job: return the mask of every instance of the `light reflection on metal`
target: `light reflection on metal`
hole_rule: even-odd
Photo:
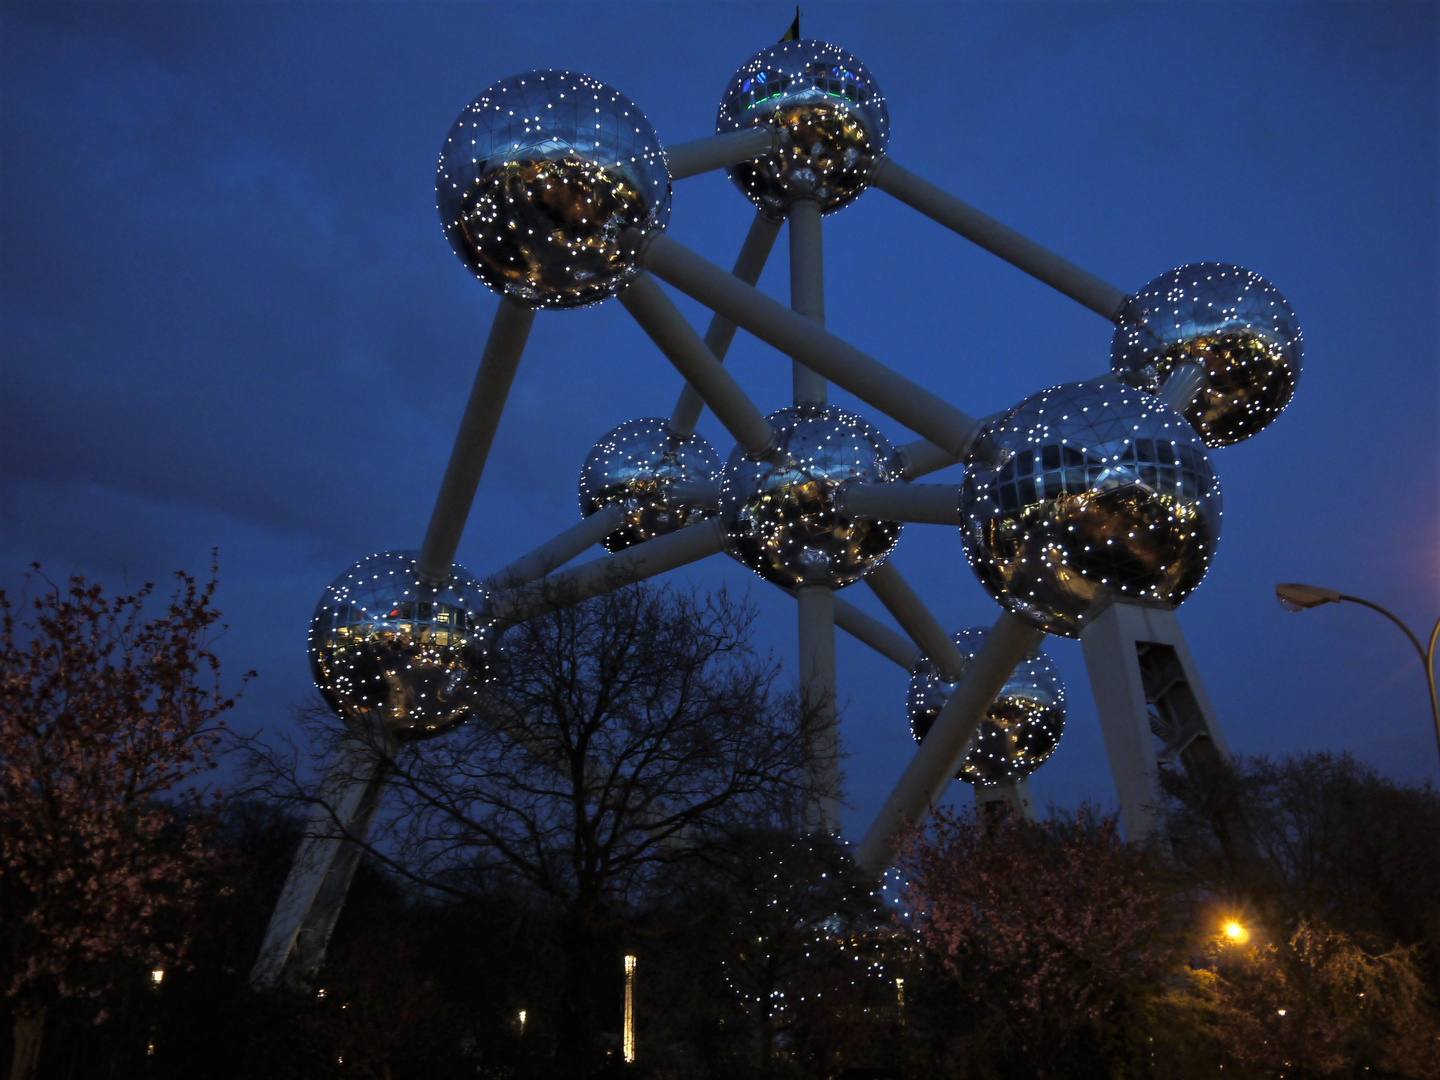
[[[847,51],[819,40],[784,41],[755,54],[737,72],[722,97],[715,127],[720,134],[766,121],[776,126],[781,149],[775,154],[731,167],[726,173],[763,213],[783,219],[795,198],[814,198],[827,213],[846,205],[866,189],[870,167],[888,143],[889,117],[885,101],[868,69]]]
[[[1062,735],[1065,717],[1065,690],[1056,666],[1038,649],[1025,657],[1016,667],[982,721],[956,777],[977,785],[1012,783],[1029,775],[1050,756]],[[922,658],[912,674],[907,697],[907,710],[911,731],[918,743],[927,734],[958,684],[943,680],[929,658]],[[967,662],[972,661],[990,628],[978,627],[958,631],[952,638]]]
[[[970,565],[992,598],[1047,632],[1077,637],[1106,604],[1117,599],[1177,606],[1204,578],[1219,539],[1222,514],[1221,490],[1201,440],[1181,416],[1159,399],[1122,384],[1068,383],[1037,393],[985,428],[974,447],[961,487],[961,532]]]
[[[1187,361],[1197,361],[1206,369],[1206,384],[1183,412],[1208,447],[1226,446],[1246,439],[1268,426],[1289,404],[1302,370],[1303,339],[1294,311],[1281,293],[1262,276],[1225,263],[1192,263],[1155,278],[1133,297],[1124,309],[1111,342],[1111,368],[1133,385],[1157,394],[1174,368]]]
[[[492,289],[531,307],[573,308],[604,300],[638,271],[632,255],[620,247],[619,236],[626,228],[663,229],[668,222],[671,200],[668,170],[658,137],[636,105],[613,88],[587,76],[563,71],[532,71],[494,83],[461,113],[443,144],[436,179],[437,205],[447,239],[464,264]]]
[[[892,445],[878,429],[857,415],[835,406],[800,405],[783,408],[768,418],[778,433],[778,451],[765,461],[750,461],[739,446],[732,453],[721,475],[720,510],[731,554],[764,578],[784,587],[821,583],[837,589],[855,582],[889,553],[898,539],[903,525],[897,522],[845,518],[835,510],[836,491],[844,482],[883,483],[897,480]]]
[[[579,483],[579,499],[582,515],[588,517],[609,504],[620,504],[626,516],[621,527],[605,537],[602,543],[612,553],[710,517],[714,509],[701,504],[681,502],[672,496],[672,485],[684,481],[718,481],[721,459],[708,441],[699,435],[677,436],[664,418],[644,418],[627,421],[604,435],[591,449],[582,468]]]
[[[489,592],[462,567],[454,563],[449,582],[441,589],[417,578],[415,552],[385,552],[367,557],[339,575],[322,594],[311,622],[308,650],[313,678],[322,696],[339,714],[350,719],[381,719],[398,739],[426,738],[451,729],[470,717],[473,692],[489,677],[493,644]]]

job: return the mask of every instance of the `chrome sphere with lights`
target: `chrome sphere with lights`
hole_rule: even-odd
[[[888,143],[889,115],[885,100],[869,70],[846,50],[820,41],[783,41],[754,55],[736,72],[722,98],[716,123],[717,132],[723,133],[767,122],[777,128],[780,146],[777,153],[729,168],[728,175],[761,211],[776,219],[785,217],[794,199],[814,198],[827,213],[853,201],[867,187],[869,171]]]
[[[1158,276],[1128,302],[1112,339],[1111,367],[1131,384],[1156,394],[1177,364],[1194,360],[1206,369],[1207,383],[1184,413],[1208,447],[1220,447],[1245,440],[1268,426],[1291,401],[1302,367],[1302,336],[1294,311],[1281,293],[1262,276],[1225,263],[1192,263]]]
[[[440,588],[424,582],[416,575],[416,552],[384,552],[363,559],[337,577],[323,592],[311,621],[308,650],[313,678],[322,696],[340,714],[351,719],[380,719],[400,739],[425,738],[445,732],[469,718],[475,690],[489,678],[493,638],[488,591],[456,563],[449,582]]]
[[[579,481],[579,498],[582,515],[588,517],[605,506],[618,503],[625,512],[623,525],[601,541],[611,553],[673,531],[712,515],[711,508],[672,499],[671,488],[678,481],[717,481],[720,471],[720,458],[709,442],[699,435],[677,436],[663,418],[643,418],[627,421],[604,435],[588,453]]]
[[[1175,409],[1146,393],[1118,383],[1068,383],[1035,394],[986,428],[973,449],[961,487],[961,531],[969,564],[992,597],[1047,632],[1076,637],[1112,598],[1176,606],[1201,582],[1217,546],[1222,518],[1221,491],[1200,438]]]
[[[1028,776],[1052,754],[1064,729],[1065,701],[1063,683],[1053,662],[1037,648],[1018,663],[985,716],[956,777],[977,785],[1009,784]],[[943,680],[929,659],[922,659],[912,674],[906,703],[911,730],[917,742],[923,740],[958,684]],[[957,631],[953,640],[967,661],[974,659],[988,631],[984,626]]]
[[[777,450],[763,461],[750,461],[737,446],[721,472],[720,509],[731,553],[760,576],[785,587],[819,583],[838,588],[851,584],[888,555],[901,534],[901,523],[845,518],[834,508],[837,489],[847,481],[883,483],[898,479],[891,444],[879,430],[858,415],[834,406],[803,405],[784,408],[768,417],[778,436]]]
[[[621,233],[632,226],[647,231],[667,225],[671,201],[669,175],[661,145],[651,125],[633,102],[606,84],[583,75],[560,71],[533,71],[495,83],[462,112],[444,142],[437,170],[437,205],[447,239],[464,264],[492,289],[528,307],[572,308],[604,300],[639,270],[620,242]]]

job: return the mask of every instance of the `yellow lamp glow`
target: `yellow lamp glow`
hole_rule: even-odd
[[[1232,943],[1239,944],[1244,944],[1249,940],[1250,936],[1249,932],[1243,925],[1236,921],[1230,920],[1224,925],[1224,934]]]

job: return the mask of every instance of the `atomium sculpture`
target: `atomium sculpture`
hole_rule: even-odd
[[[573,602],[724,552],[796,598],[801,702],[815,713],[810,827],[838,828],[835,626],[901,665],[912,678],[908,712],[920,744],[855,854],[863,869],[879,876],[903,833],[921,822],[956,774],[1027,808],[1026,777],[1053,752],[1064,723],[1064,691],[1040,645],[1048,633],[1081,641],[1129,840],[1144,843],[1156,833],[1159,767],[1177,760],[1216,796],[1212,809],[1242,856],[1252,844],[1243,816],[1217,783],[1229,754],[1173,611],[1207,574],[1220,533],[1220,487],[1206,449],[1242,442],[1269,425],[1291,400],[1301,369],[1301,336],[1291,307],[1264,278],[1225,263],[1189,263],[1129,295],[911,173],[888,156],[891,118],[875,78],[855,56],[831,44],[799,39],[765,49],[741,65],[721,97],[714,136],[665,148],[637,105],[602,82],[569,72],[535,71],[496,82],[462,112],[440,150],[436,201],[445,235],[465,266],[501,298],[420,551],[364,558],[325,590],[310,631],[316,685],[355,732],[339,750],[251,977],[257,985],[307,977],[319,965],[384,782],[388,749],[492,712],[473,707],[505,627]],[[979,420],[824,329],[822,218],[877,188],[1040,280],[1113,323],[1109,371],[1037,392],[1004,412]],[[625,420],[598,441],[580,472],[581,521],[480,582],[453,561],[536,310],[584,307],[615,295],[685,382],[671,417]],[[1001,609],[994,627],[947,634],[890,559],[906,523],[952,526],[979,583]],[[758,211],[730,272],[666,236],[674,180],[722,168]],[[770,345],[792,361],[794,400],[766,416],[721,363],[738,328]],[[783,223],[790,252],[790,306],[753,288]],[[895,447],[871,420],[827,404],[830,381],[918,438]],[[835,595],[861,580],[899,624],[898,632]],[[693,427],[708,407],[737,443],[724,463]],[[688,323],[659,283],[665,282],[715,313],[703,336]],[[916,483],[923,475],[963,463],[961,483]],[[598,543],[610,554],[572,568],[564,565]]]

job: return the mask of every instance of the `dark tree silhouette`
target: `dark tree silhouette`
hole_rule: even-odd
[[[776,687],[777,667],[756,655],[749,641],[753,610],[721,593],[706,597],[632,585],[578,605],[552,604],[559,609],[508,630],[496,671],[470,723],[442,738],[386,749],[391,779],[369,851],[392,870],[435,896],[474,901],[503,889],[519,889],[555,914],[564,973],[561,1013],[549,1027],[561,1035],[565,1057],[578,1065],[594,1055],[596,1033],[619,1025],[601,1009],[602,989],[619,973],[613,935],[674,888],[674,865],[707,858],[735,827],[774,820],[800,806],[808,790],[807,721]],[[314,800],[286,761],[271,752],[259,764],[269,791]],[[309,712],[327,750],[344,734],[343,724],[321,708]]]

